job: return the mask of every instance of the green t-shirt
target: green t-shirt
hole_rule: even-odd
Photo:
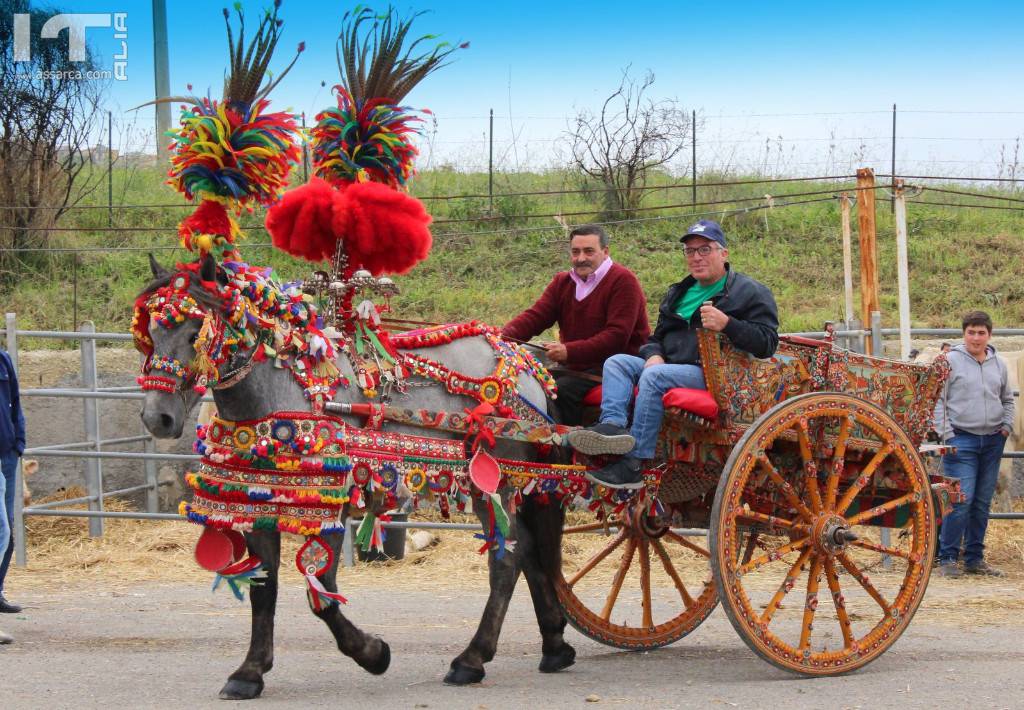
[[[715,295],[719,293],[723,290],[727,278],[727,274],[719,280],[712,284],[705,286],[697,282],[689,288],[677,302],[675,306],[675,312],[685,320],[689,320],[695,311],[701,306],[703,302],[709,300]]]

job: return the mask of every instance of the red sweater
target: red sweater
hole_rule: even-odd
[[[608,357],[620,353],[637,354],[638,348],[647,341],[650,331],[644,294],[636,277],[630,270],[615,262],[597,286],[583,301],[575,301],[575,283],[567,272],[559,272],[551,281],[535,304],[508,323],[501,334],[514,339],[526,341],[557,323],[559,328],[559,340],[566,345],[568,357],[565,367],[572,370],[583,371],[601,367]]]

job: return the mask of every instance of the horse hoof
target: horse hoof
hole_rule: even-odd
[[[219,694],[220,699],[229,700],[244,700],[256,698],[260,695],[264,687],[264,683],[262,679],[255,681],[236,679],[229,679]]]
[[[386,672],[390,666],[391,658],[389,645],[385,642],[381,640],[381,652],[376,661],[371,664],[363,665],[364,669],[374,675],[380,675]]]
[[[550,654],[544,654],[539,665],[539,671],[543,673],[554,673],[565,669],[575,664],[576,652],[572,646],[568,644],[564,644],[556,653]]]
[[[456,661],[453,661],[450,668],[443,681],[445,685],[460,686],[464,686],[481,682],[485,675],[483,668],[475,668],[464,665]]]

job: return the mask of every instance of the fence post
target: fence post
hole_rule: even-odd
[[[908,256],[908,246],[906,202],[903,179],[896,179],[894,191],[894,210],[896,226],[897,263],[898,277],[898,299],[900,346],[900,358],[904,360],[908,359],[911,347],[911,336]]]
[[[355,565],[354,544],[355,533],[351,530],[352,522],[352,517],[346,517],[344,524],[344,528],[342,547],[343,558],[342,563],[344,567],[352,567]]]
[[[843,259],[844,277],[844,297],[845,319],[848,321],[854,318],[853,301],[851,233],[850,213],[851,205],[848,193],[844,192],[840,195]]]
[[[97,391],[96,340],[93,338],[83,338],[80,343],[82,384],[85,390]],[[103,511],[102,485],[102,464],[100,459],[86,459],[86,476],[87,492],[90,497],[89,507],[90,511]],[[92,449],[98,452],[100,448],[99,399],[85,398],[83,402],[85,440],[92,442]],[[91,537],[99,537],[103,535],[103,517],[89,517],[89,533]],[[92,321],[85,321],[79,330],[84,333],[95,333],[95,327]]]
[[[154,513],[158,512],[159,506],[159,501],[158,472],[157,465],[155,460],[147,459],[144,463],[145,477],[147,488],[146,498],[147,512]],[[144,452],[148,454],[155,453],[155,445],[151,436],[144,441]]]
[[[20,458],[16,468],[14,484],[15,488],[11,536],[14,547],[15,565],[24,567],[27,563],[26,544],[26,535],[23,510],[22,482],[23,472]],[[18,350],[15,313],[6,313],[5,323],[6,333],[6,349],[10,357],[14,370],[18,372]]]
[[[875,180],[873,171],[869,168],[857,169],[857,197],[859,232],[861,271],[861,317],[864,323],[872,323],[872,313],[880,310],[878,294],[878,285],[875,216]],[[874,337],[866,343],[868,347],[867,354],[873,354],[872,347]]]
[[[488,169],[488,180],[489,216],[493,216],[494,211],[493,198],[493,178],[494,174],[493,167],[493,139],[494,135],[493,128],[494,119],[493,108],[489,109],[489,130],[488,137],[489,146]]]

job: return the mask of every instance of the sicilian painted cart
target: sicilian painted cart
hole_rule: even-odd
[[[832,675],[862,667],[889,649],[909,623],[927,587],[936,541],[936,522],[959,494],[954,481],[927,474],[920,450],[948,366],[941,359],[929,367],[859,355],[823,341],[783,336],[777,354],[766,360],[753,359],[706,330],[698,336],[709,391],[674,390],[665,395],[667,414],[659,440],[659,465],[646,473],[646,487],[600,522],[565,527],[563,576],[557,585],[559,599],[571,623],[588,637],[619,648],[656,648],[683,638],[705,620],[719,601],[739,635],[759,656],[780,667],[806,675]],[[584,534],[604,526],[613,534],[580,555]],[[707,529],[707,538],[683,536],[672,528]]]

